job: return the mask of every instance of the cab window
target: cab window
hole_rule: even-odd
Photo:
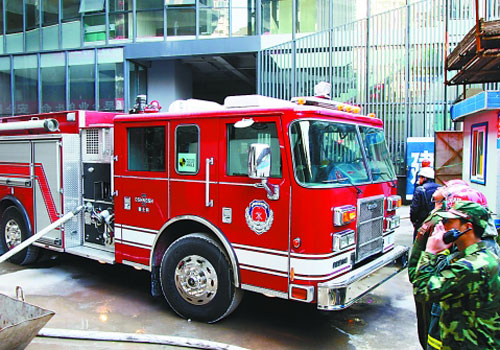
[[[178,126],[176,130],[176,172],[180,174],[194,174],[198,173],[199,167],[199,128],[195,125],[187,125],[183,126]]]
[[[261,143],[268,144],[271,148],[271,177],[282,177],[282,166],[279,140],[277,134],[276,124],[273,122],[263,122],[261,123],[254,123],[252,126],[244,128],[235,128],[233,124],[227,124],[227,131],[228,138],[227,143],[227,175],[232,176],[248,176],[248,154],[249,146],[253,143]]]
[[[162,125],[157,127],[150,127],[128,128],[127,133],[128,167],[128,171],[165,171],[165,129]]]

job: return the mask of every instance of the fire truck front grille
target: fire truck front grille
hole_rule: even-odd
[[[382,196],[376,197],[364,198],[359,201],[359,205],[357,235],[357,246],[356,263],[382,251],[383,249],[383,240],[382,236],[383,232],[384,212],[384,197]]]
[[[361,199],[359,205],[359,209],[358,222],[365,222],[372,219],[383,217],[384,211],[384,201],[383,197],[374,197],[376,198],[370,197],[372,198],[367,198]]]

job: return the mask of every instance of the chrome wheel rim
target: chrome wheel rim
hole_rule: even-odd
[[[215,296],[218,284],[218,280],[216,272],[211,263],[203,257],[196,255],[191,255],[182,259],[177,265],[175,271],[175,285],[182,298],[188,302],[195,305],[201,305],[209,303]]]
[[[4,234],[7,247],[9,250],[20,244],[22,241],[22,233],[21,229],[19,225],[14,219],[10,219],[6,224]]]

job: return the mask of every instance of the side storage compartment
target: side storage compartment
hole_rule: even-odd
[[[73,209],[73,205],[85,205],[87,209],[66,225],[66,244],[68,253],[108,263],[115,263],[114,232],[114,216],[112,172],[113,140],[112,129],[105,127],[94,128],[82,129],[79,135],[75,135],[75,139],[63,148],[68,151],[66,160],[70,163],[77,163],[77,167],[71,166],[71,173],[65,173],[65,208]]]
[[[114,219],[113,190],[112,157],[113,153],[112,144],[112,129],[108,128],[94,128],[82,130],[82,135],[83,189],[83,200],[85,205],[94,208],[84,214],[84,245],[93,248],[110,252],[114,252]]]
[[[32,140],[32,159],[35,178],[34,195],[34,234],[58,219],[62,210],[61,149],[61,138],[56,139],[38,140]],[[41,244],[61,248],[63,247],[62,231],[59,228],[47,234],[36,242]]]

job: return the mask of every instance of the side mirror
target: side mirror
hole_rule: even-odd
[[[271,150],[270,146],[266,144],[255,143],[250,145],[249,149],[248,158],[248,176],[252,179],[266,179],[270,177],[271,171]]]

